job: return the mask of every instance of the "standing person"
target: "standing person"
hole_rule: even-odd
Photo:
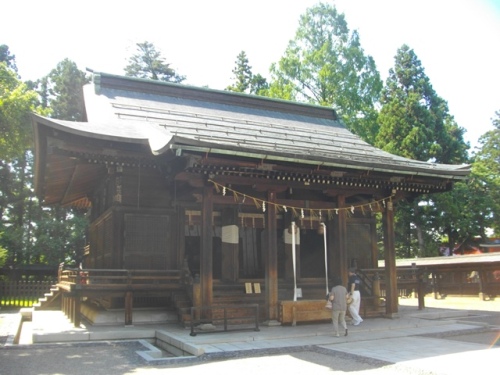
[[[353,320],[352,324],[356,326],[360,324],[364,320],[360,317],[359,312],[361,299],[360,292],[361,281],[356,272],[355,268],[350,268],[348,272],[349,276],[348,283],[348,291],[352,298],[352,302],[349,306],[349,311]]]
[[[335,277],[334,280],[333,286],[329,294],[329,300],[332,301],[332,320],[334,331],[334,336],[339,337],[339,332],[338,327],[340,322],[341,326],[345,329],[345,333],[344,337],[348,335],[348,331],[345,319],[347,307],[346,296],[347,298],[347,289],[343,286],[341,281],[339,277]]]

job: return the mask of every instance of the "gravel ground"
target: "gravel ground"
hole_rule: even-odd
[[[238,374],[305,374],[309,373],[320,374],[338,374],[353,373],[374,375],[378,374],[397,375],[427,375],[432,374],[376,360],[318,348],[287,352],[283,350],[279,353],[262,353],[226,359],[211,359],[203,358],[184,363],[153,365],[146,364],[135,351],[145,349],[138,341],[119,342],[49,345],[13,346],[0,349],[0,375],[47,375],[51,374],[66,375],[82,375],[86,374],[101,375],[151,375],[164,374],[168,371],[181,375],[208,373],[229,373],[237,370]]]

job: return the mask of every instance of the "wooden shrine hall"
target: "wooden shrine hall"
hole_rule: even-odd
[[[384,152],[366,143],[345,129],[334,109],[225,91],[98,73],[93,73],[92,83],[84,87],[87,122],[62,121],[33,115],[36,145],[35,166],[35,190],[44,205],[71,206],[89,210],[88,245],[85,250],[81,272],[62,274],[59,283],[64,307],[77,323],[85,305],[103,311],[124,308],[126,324],[131,324],[134,308],[155,308],[171,311],[181,323],[190,307],[198,308],[207,317],[217,305],[258,304],[258,320],[272,324],[286,323],[283,307],[287,301],[323,301],[334,274],[347,283],[347,267],[378,268],[376,216],[382,217],[385,269],[385,316],[392,317],[398,314],[397,286],[394,241],[394,202],[423,194],[449,191],[455,181],[467,178],[470,168],[466,165],[445,165],[411,160]]]

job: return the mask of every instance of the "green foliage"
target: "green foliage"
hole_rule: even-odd
[[[7,67],[17,73],[17,67],[15,59],[15,55],[11,55],[9,48],[7,45],[0,45],[0,63],[3,62],[5,63]]]
[[[8,252],[6,251],[8,250],[0,246],[0,268],[1,268],[6,264]],[[0,236],[1,238],[1,234],[0,232]]]
[[[377,130],[375,103],[377,103],[382,83],[373,58],[364,54],[357,31],[350,33],[344,14],[339,13],[333,5],[321,3],[309,9],[301,17],[295,37],[289,44],[283,56],[278,63],[271,66],[272,78],[268,92],[268,96],[307,102],[313,104],[334,107],[349,129],[369,142],[373,143]]]
[[[19,81],[15,72],[7,67],[6,63],[0,61],[0,159],[5,160],[9,160],[23,154],[27,149],[31,147],[32,138],[30,117],[30,113],[36,110],[35,106],[37,101],[37,96],[35,92],[28,89],[26,85]]]
[[[50,108],[51,117],[72,121],[85,121],[86,117],[84,103],[83,90],[83,86],[90,82],[90,78],[83,72],[78,69],[76,63],[66,59],[59,63],[49,74],[36,82],[37,90],[40,96],[39,99],[43,108]]]
[[[484,215],[484,219],[487,220],[490,227],[494,229],[496,234],[500,233],[500,111],[496,111],[496,118],[492,119],[493,129],[485,133],[479,140],[481,147],[479,151],[475,154],[474,161],[472,168],[473,179],[471,179],[471,184],[475,185],[477,196],[475,197],[478,201],[476,203],[480,214]],[[491,211],[486,211],[487,207]]]
[[[29,89],[27,84],[20,82],[15,72],[4,62],[0,62],[0,226],[0,261],[13,266],[17,265],[41,263],[56,265],[68,258],[77,259],[83,249],[86,220],[83,214],[70,210],[57,207],[42,208],[33,191],[33,169],[31,111],[46,115],[52,112],[57,117],[67,120],[83,120],[84,114],[82,85],[88,82],[83,72],[78,71],[75,64],[68,60],[64,60],[48,75],[35,83],[41,91],[41,100],[36,92]],[[44,109],[40,108],[39,103],[43,103]]]
[[[265,78],[259,74],[255,75],[253,74],[247,57],[245,51],[240,51],[235,62],[235,67],[232,71],[234,75],[234,84],[227,87],[226,90],[231,91],[238,92],[261,95],[265,95],[269,86]]]
[[[249,62],[247,57],[245,51],[241,51],[238,55],[235,63],[236,65],[232,72],[234,75],[234,84],[227,87],[226,90],[238,92],[246,92],[250,87],[252,77],[251,66],[249,66]]]
[[[447,103],[436,94],[419,60],[413,50],[404,45],[397,51],[394,68],[390,69],[388,78],[380,99],[382,106],[379,116],[380,131],[376,138],[376,146],[393,154],[417,160],[453,164],[466,163],[468,144],[463,140],[464,129],[459,127],[449,114]],[[464,204],[465,200],[456,201],[457,197],[465,192],[461,189],[449,193],[430,196],[421,196],[417,199],[398,203],[395,223],[397,236],[396,247],[408,257],[432,255],[437,255],[438,243],[444,233],[452,240],[465,232],[456,226],[463,224],[464,210],[468,209]]]
[[[376,138],[376,146],[391,153],[413,159],[424,161],[432,160],[441,163],[460,163],[466,161],[468,145],[463,140],[464,129],[457,126],[453,119],[449,114],[447,103],[436,94],[416,54],[408,46],[404,45],[397,52],[394,68],[389,70],[389,76],[382,92],[381,101],[382,106],[379,116],[380,131]]]
[[[125,72],[127,76],[139,78],[146,78],[156,80],[178,83],[180,83],[185,80],[185,76],[180,75],[172,68],[171,68],[169,63],[165,63],[165,59],[162,57],[160,52],[156,50],[155,46],[152,43],[146,42],[136,44],[137,48],[137,53],[131,56],[128,64],[125,68]]]

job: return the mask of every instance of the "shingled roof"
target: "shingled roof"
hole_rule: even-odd
[[[211,89],[98,73],[94,73],[93,83],[85,88],[85,103],[89,122],[81,123],[34,117],[38,121],[53,128],[92,138],[146,144],[150,146],[152,154],[159,155],[170,150],[198,151],[206,153],[247,157],[261,160],[293,162],[318,166],[349,168],[406,175],[419,175],[452,179],[465,179],[470,171],[469,165],[448,165],[417,161],[390,154],[368,144],[352,133],[340,122],[334,110],[329,108]]]

